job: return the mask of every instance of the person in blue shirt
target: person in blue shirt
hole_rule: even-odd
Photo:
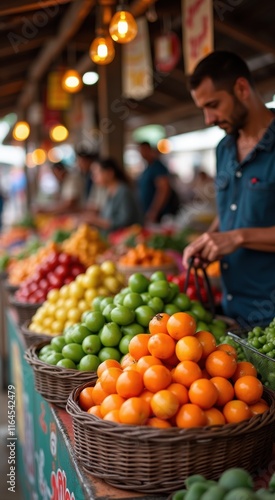
[[[171,179],[167,167],[162,163],[158,157],[158,152],[151,147],[150,143],[146,142],[139,143],[139,152],[146,162],[145,168],[137,180],[138,196],[144,216],[145,222],[154,223],[159,222],[164,214],[175,214],[178,208],[178,199],[176,194],[171,185]]]
[[[136,224],[142,224],[142,217],[137,203],[133,186],[124,169],[112,158],[100,159],[99,158],[92,163],[91,172],[93,181],[96,185],[105,189],[106,193],[104,202],[99,210],[87,207],[87,210],[80,216],[81,220],[86,222],[98,228],[105,235],[113,231],[127,227]]]
[[[275,114],[264,105],[258,93],[247,65],[238,55],[225,51],[215,51],[200,61],[189,79],[191,94],[196,105],[203,111],[206,125],[217,125],[228,134],[222,139],[217,148],[217,169],[216,182],[217,216],[209,229],[186,248],[183,255],[183,262],[186,267],[191,257],[195,257],[195,265],[201,263],[205,265],[220,258],[223,290],[223,309],[225,314],[236,319],[244,327],[249,327],[254,324],[268,324],[275,316]]]

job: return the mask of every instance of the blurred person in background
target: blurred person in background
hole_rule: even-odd
[[[58,162],[51,164],[51,169],[58,182],[58,191],[54,200],[47,203],[39,204],[34,204],[33,211],[37,213],[60,214],[76,213],[83,208],[83,199],[84,183],[83,179],[78,171],[69,169],[62,162]]]
[[[146,164],[145,168],[138,178],[137,181],[138,195],[139,199],[146,223],[158,223],[165,214],[175,214],[179,207],[179,202],[177,194],[172,188],[170,176],[168,169],[161,161],[157,150],[153,149],[149,143],[145,141],[139,144],[139,151]]]
[[[124,228],[136,223],[141,223],[142,219],[140,213],[133,186],[124,169],[111,157],[106,159],[99,159],[93,162],[91,172],[94,184],[100,188],[104,188],[106,195],[104,205],[98,209],[94,208],[89,208],[80,216],[80,220],[94,226],[100,229],[103,234],[108,234],[109,232]]]
[[[79,170],[84,181],[84,190],[83,194],[85,203],[87,202],[91,194],[93,182],[91,175],[91,166],[93,162],[97,159],[98,155],[94,152],[86,147],[85,145],[80,144],[75,147],[76,161],[76,165]]]

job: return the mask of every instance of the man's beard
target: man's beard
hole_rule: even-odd
[[[229,118],[229,120],[225,120],[220,122],[216,122],[216,125],[223,129],[227,134],[232,135],[237,135],[239,130],[243,128],[247,124],[248,112],[247,108],[243,105],[235,95],[233,95],[233,105],[234,105],[232,114]]]

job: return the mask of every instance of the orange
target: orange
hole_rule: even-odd
[[[216,340],[213,334],[207,331],[205,331],[201,330],[196,333],[195,336],[200,342],[202,346],[202,354],[201,358],[203,359],[207,358],[208,355],[216,349]]]
[[[106,391],[104,391],[99,381],[97,381],[93,389],[92,394],[93,399],[96,405],[100,405],[108,394]]]
[[[152,417],[147,420],[146,425],[150,427],[165,428],[171,428],[172,426],[170,423],[165,420],[156,417]]]
[[[239,400],[233,400],[226,403],[226,404],[223,408],[223,414],[225,418],[227,423],[237,423],[247,419],[251,418],[252,414],[252,412],[248,405],[244,402]]]
[[[235,394],[234,389],[232,385],[229,380],[223,377],[221,377],[217,376],[210,379],[210,380],[215,386],[218,392],[218,396],[217,400],[215,404],[218,406],[224,406],[227,402],[232,400],[234,398]]]
[[[170,357],[165,359],[165,365],[168,367],[174,368],[179,362],[179,359],[177,357],[175,351]]]
[[[196,322],[193,316],[187,313],[183,312],[177,312],[170,317],[167,322],[167,331],[174,339],[178,340],[186,336],[194,335],[196,331]]]
[[[110,367],[112,368],[107,368],[102,374],[100,378],[100,382],[103,390],[107,392],[108,394],[112,394],[116,393],[116,383],[119,376],[121,375],[122,371],[121,366],[120,368],[114,367]]]
[[[123,369],[131,365],[136,363],[136,361],[130,353],[126,353],[121,359],[121,368]]]
[[[148,356],[144,356],[139,359],[137,363],[137,370],[143,377],[143,375],[147,369],[151,366],[158,365],[162,365],[162,361],[157,358],[153,356],[149,355]]]
[[[167,359],[171,357],[175,352],[175,342],[168,334],[162,333],[157,333],[150,336],[148,343],[148,349],[150,354],[160,359]]]
[[[105,369],[113,367],[120,368],[120,369],[122,368],[119,362],[115,360],[111,359],[108,359],[99,364],[97,371],[98,378],[100,377]]]
[[[205,410],[205,414],[208,426],[217,425],[224,425],[225,423],[225,418],[221,411],[214,407],[207,410]]]
[[[104,420],[117,423],[121,423],[119,417],[119,410],[117,409],[116,409],[109,411],[103,418]]]
[[[208,409],[212,407],[216,403],[218,396],[218,392],[214,384],[210,380],[201,378],[197,380],[192,383],[189,389],[189,396],[190,402],[197,405],[203,409]]]
[[[175,368],[173,372],[173,381],[181,384],[185,386],[186,387],[190,387],[191,384],[196,380],[200,378],[201,378],[202,372],[198,364],[193,361],[186,360],[188,361],[181,361]]]
[[[116,385],[116,392],[121,396],[126,399],[131,397],[138,396],[143,390],[143,382],[141,374],[139,372],[132,370],[128,370],[130,371],[125,371],[121,373],[117,380]]]
[[[150,408],[148,403],[144,399],[137,397],[131,397],[124,402],[121,406],[119,410],[119,418],[120,422],[124,424],[137,425],[144,425],[149,417],[150,412]]]
[[[176,345],[176,355],[180,361],[183,361],[188,360],[198,362],[201,358],[203,350],[202,346],[199,340],[194,336],[186,336],[180,339],[179,339]]]
[[[200,427],[206,425],[207,421],[204,411],[196,404],[188,403],[189,404],[182,405],[176,415],[176,425],[181,428],[185,428]]]
[[[179,408],[179,400],[171,391],[167,390],[162,390],[157,392],[152,396],[151,401],[151,407],[154,415],[161,419],[168,419],[174,416],[177,412]]]
[[[150,391],[154,393],[166,388],[172,381],[172,377],[169,369],[162,365],[155,365],[148,368],[145,372],[143,376],[143,380],[145,388]]]
[[[93,406],[87,410],[87,412],[96,416],[100,418],[102,418],[101,407],[101,405],[95,405]]]
[[[151,407],[151,400],[154,393],[145,389],[140,395],[139,397],[145,400],[150,406],[150,417],[153,413]]]
[[[91,407],[94,405],[94,401],[92,395],[94,387],[86,387],[80,392],[79,397],[79,406],[80,406],[82,410],[86,411]]]
[[[251,375],[257,377],[257,371],[254,365],[251,363],[247,361],[241,361],[237,363],[237,366],[234,374],[232,377],[233,382],[236,382],[237,379],[245,375]]]
[[[188,403],[189,401],[188,391],[186,387],[183,385],[179,383],[173,382],[167,387],[167,391],[168,390],[174,394],[177,398],[180,404],[180,405]]]
[[[249,405],[249,407],[253,415],[255,415],[263,413],[269,409],[269,408],[268,404],[264,401],[261,401],[260,399],[260,401],[252,405]]]
[[[207,371],[212,377],[219,376],[226,378],[232,377],[236,369],[237,363],[236,358],[230,354],[222,350],[217,350],[211,353],[210,353],[208,357],[206,358],[205,367]]]
[[[104,418],[106,414],[113,410],[118,410],[122,404],[125,400],[124,398],[117,394],[110,394],[105,398],[101,404],[101,413],[103,417]]]
[[[236,396],[239,400],[243,401],[249,405],[254,404],[258,402],[262,396],[263,392],[263,385],[261,381],[255,377],[251,375],[246,375],[241,377],[235,382],[234,387],[235,392]]]
[[[170,317],[170,315],[164,312],[156,314],[149,323],[149,331],[151,334],[160,333],[167,333],[167,322]]]
[[[216,349],[219,350],[223,351],[235,357],[237,361],[237,359],[238,355],[236,350],[232,345],[224,343],[225,344],[219,344]]]
[[[130,355],[136,360],[140,359],[142,356],[149,355],[148,344],[149,338],[150,340],[150,335],[145,333],[135,335],[130,341],[128,347]]]

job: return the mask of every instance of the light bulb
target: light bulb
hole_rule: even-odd
[[[50,129],[49,133],[51,140],[57,142],[61,142],[67,139],[69,133],[66,127],[62,125],[55,125]]]
[[[83,86],[80,75],[79,74],[76,70],[70,69],[63,74],[61,85],[62,83],[62,88],[66,91],[70,93],[75,93],[79,91],[82,87]]]
[[[93,71],[88,72],[84,73],[82,80],[85,85],[93,85],[98,82],[99,77],[98,73]]]
[[[22,141],[26,140],[29,136],[30,132],[30,128],[29,124],[25,121],[20,121],[15,124],[12,134],[14,139],[18,141]]]
[[[136,37],[138,30],[137,24],[134,18],[130,12],[122,10],[116,13],[113,17],[110,23],[109,30],[111,36],[113,40],[119,43],[127,43],[131,41]]]
[[[95,38],[92,43],[90,47],[89,53],[91,58],[94,63],[102,65],[108,64],[114,60],[115,54],[113,43],[110,37],[102,35]]]
[[[32,153],[32,160],[35,165],[41,165],[44,163],[45,163],[47,157],[45,152],[44,149],[40,148],[36,148]]]

